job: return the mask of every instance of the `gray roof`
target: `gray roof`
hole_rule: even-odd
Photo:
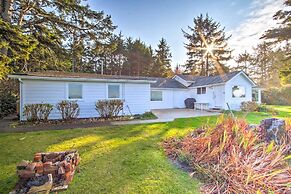
[[[151,79],[156,81],[155,83],[151,83],[151,87],[154,88],[179,88],[184,89],[182,88],[187,88],[187,87],[183,85],[179,82],[173,79],[169,78],[151,78]]]
[[[149,77],[134,76],[114,75],[104,75],[93,73],[88,73],[70,72],[50,71],[44,71],[42,72],[32,72],[20,73],[10,74],[13,76],[22,76],[35,77],[54,78],[74,78],[78,79],[82,78],[91,79],[115,79],[138,80],[142,80],[151,81],[153,80]]]
[[[213,76],[202,76],[184,75],[177,75],[186,81],[193,82],[189,87],[194,87],[208,85],[217,84],[226,82],[231,79],[239,73],[240,73],[240,71],[237,71],[233,72],[221,75]]]

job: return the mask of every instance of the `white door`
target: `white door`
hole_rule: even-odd
[[[224,86],[215,86],[213,90],[213,95],[214,107],[223,108],[224,106],[224,97],[225,93]]]

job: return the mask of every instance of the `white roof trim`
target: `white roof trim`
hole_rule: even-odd
[[[149,89],[154,90],[189,90],[189,88],[162,88],[152,87]]]
[[[120,82],[137,83],[154,83],[157,81],[153,80],[140,80],[122,79],[111,79],[103,78],[105,79],[91,78],[75,78],[57,77],[34,76],[18,75],[8,75],[9,78],[20,78],[23,80],[40,80],[57,81],[74,81],[91,82]]]
[[[194,88],[207,87],[214,86],[223,85],[227,83],[225,82],[221,82],[223,83],[214,84],[202,85],[190,87],[188,88]]]

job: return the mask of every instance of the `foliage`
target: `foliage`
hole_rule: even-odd
[[[17,105],[17,98],[18,88],[15,81],[13,81],[4,79],[0,81],[0,119],[10,114],[16,113]]]
[[[291,105],[291,100],[290,96],[291,92],[291,86],[287,85],[287,86],[280,88],[272,88],[265,90],[262,91],[262,102],[268,104],[285,105]]]
[[[231,58],[230,51],[227,47],[227,42],[231,36],[225,36],[224,28],[221,29],[220,23],[214,21],[214,20],[206,14],[205,18],[202,14],[194,19],[194,27],[187,26],[191,33],[188,33],[183,30],[184,37],[186,38],[188,42],[186,46],[188,58],[185,68],[188,73],[202,75],[202,76],[216,74],[226,71],[228,70],[223,64]],[[210,49],[206,49],[210,47]]]
[[[52,111],[53,107],[53,105],[49,104],[39,103],[41,104],[25,104],[24,107],[23,113],[27,120],[28,121],[47,121],[51,111]]]
[[[56,106],[59,111],[61,115],[63,120],[68,120],[77,118],[79,114],[80,110],[79,106],[77,102],[78,101],[74,101],[64,100],[60,102],[56,105]]]
[[[182,153],[183,158],[187,157],[188,164],[208,179],[206,184],[201,189],[206,193],[266,193],[271,192],[278,193],[282,193],[290,191],[288,184],[291,177],[289,164],[285,159],[285,155],[288,148],[286,144],[279,146],[262,142],[258,135],[255,131],[249,130],[248,125],[245,121],[240,120],[236,121],[231,119],[225,119],[214,128],[209,128],[202,130],[198,130],[193,132],[182,139],[172,138],[165,141],[164,146],[166,152],[169,157],[177,160]]]
[[[250,101],[245,101],[247,102],[242,102],[240,107],[242,111],[249,112],[257,111],[259,110],[259,106],[256,102]]]
[[[280,24],[278,27],[270,29],[263,35],[263,38],[268,39],[275,39],[277,43],[278,42],[286,41],[290,40],[291,36],[291,11],[290,9],[291,5],[291,1],[289,0],[285,0],[284,4],[287,8],[286,9],[277,11],[275,15],[273,16],[274,20],[278,20],[276,21],[281,23]]]
[[[172,56],[170,52],[170,48],[164,38],[162,38],[159,43],[158,45],[158,49],[155,50],[155,52],[153,68],[154,71],[151,74],[151,76],[160,77],[171,77],[172,70],[171,69],[171,58]]]
[[[142,114],[138,114],[134,115],[135,120],[136,119],[147,120],[152,119],[156,119],[157,118],[156,115],[155,115],[151,112],[146,112]]]
[[[117,100],[118,99],[114,100],[98,100],[95,105],[95,108],[101,118],[107,118],[105,119],[117,117],[122,109],[123,109],[123,101],[121,100]]]

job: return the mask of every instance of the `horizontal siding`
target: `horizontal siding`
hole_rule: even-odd
[[[62,100],[67,100],[67,84],[71,82],[44,81],[29,80],[23,80],[23,88],[22,92],[23,102],[23,107],[25,104],[42,103],[48,103],[53,104],[54,108],[50,115],[49,119],[60,119],[61,117],[60,113],[56,108],[56,104]],[[122,90],[122,98],[125,102],[125,105],[128,105],[133,114],[141,114],[145,112],[150,110],[150,84],[138,84],[124,83],[121,84]],[[99,82],[73,82],[76,83],[81,83],[83,86],[83,99],[77,101],[80,107],[80,111],[79,118],[86,118],[95,117],[99,116],[95,109],[95,105],[96,101],[108,98],[107,97],[107,84]],[[124,114],[128,114],[129,113],[126,108]]]
[[[154,89],[151,90],[156,91],[162,91],[162,101],[151,101],[150,103],[151,109],[163,109],[174,108],[174,105],[173,100],[174,102],[173,90]]]

